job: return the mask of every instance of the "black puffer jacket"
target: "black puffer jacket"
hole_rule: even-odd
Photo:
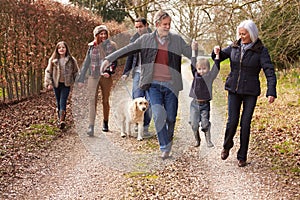
[[[141,52],[141,70],[140,85],[139,85],[141,89],[148,89],[152,81],[152,78],[156,56],[158,51],[158,46],[156,38],[157,31],[150,33],[144,34],[133,42],[109,55],[105,59],[111,62],[125,56],[131,55],[138,52]],[[172,78],[173,90],[179,91],[183,89],[183,86],[181,72],[181,60],[183,55],[190,58],[192,53],[191,47],[184,41],[182,37],[177,34],[169,33],[168,36],[169,43],[168,44],[168,60],[171,74]]]
[[[260,86],[259,75],[262,68],[267,79],[267,91],[266,96],[272,96],[277,97],[276,90],[276,77],[273,64],[272,63],[267,48],[263,44],[259,38],[251,48],[247,49],[242,58],[241,57],[241,41],[239,40],[235,42],[231,45],[221,50],[220,55],[220,60],[222,61],[228,58],[230,59],[230,66],[231,70],[227,78],[226,77],[225,89],[233,93],[249,95],[259,96],[261,92]],[[215,58],[215,54],[212,52],[212,58]]]

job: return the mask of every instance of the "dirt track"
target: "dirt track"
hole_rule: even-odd
[[[86,122],[84,117],[86,110],[75,116],[76,126],[74,130],[78,134],[71,134],[56,142],[48,156],[43,161],[47,165],[40,170],[36,177],[31,179],[22,179],[12,187],[12,192],[5,198],[12,199],[145,199],[293,199],[297,199],[289,194],[288,189],[282,188],[280,184],[273,181],[275,176],[262,168],[259,161],[249,153],[249,165],[244,168],[237,167],[236,150],[239,142],[236,141],[228,159],[224,162],[220,159],[225,121],[225,106],[212,100],[211,120],[212,124],[212,140],[215,145],[215,148],[208,149],[205,144],[204,134],[201,135],[202,141],[200,148],[190,148],[193,138],[188,121],[190,99],[188,95],[190,80],[188,67],[187,63],[183,69],[185,82],[184,89],[180,94],[178,120],[171,160],[162,161],[159,157],[160,153],[156,147],[140,151],[140,146],[147,146],[147,139],[139,143],[134,138],[120,139],[117,124],[113,122],[115,111],[112,112],[110,126],[111,132],[103,134],[100,130],[100,123],[96,128],[96,137],[90,138],[85,135]],[[114,90],[112,97],[112,104],[121,96],[129,96],[122,82]],[[223,93],[223,86],[218,79],[213,86]],[[131,176],[140,172],[149,176]],[[101,110],[96,118],[101,122]],[[156,138],[151,138],[150,142],[155,143]],[[131,88],[129,82],[127,87]]]

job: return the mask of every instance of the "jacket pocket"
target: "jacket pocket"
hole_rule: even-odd
[[[229,74],[226,79],[225,84],[225,89],[230,89],[232,86],[233,81],[233,77],[232,74]]]
[[[254,77],[252,78],[248,78],[247,81],[245,79],[244,84],[244,91],[246,94],[258,96],[260,93],[260,82],[258,78]]]

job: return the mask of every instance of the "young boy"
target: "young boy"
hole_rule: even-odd
[[[199,133],[199,125],[201,122],[201,130],[205,133],[205,137],[206,141],[208,147],[212,147],[214,146],[211,140],[211,134],[210,132],[211,124],[209,120],[210,118],[210,101],[212,98],[212,85],[214,80],[217,76],[219,72],[220,66],[219,57],[220,47],[218,46],[214,47],[214,51],[216,55],[212,69],[210,71],[210,64],[207,58],[196,58],[197,42],[193,42],[192,49],[193,51],[191,61],[191,70],[194,77],[191,88],[189,96],[193,98],[190,105],[190,122],[196,141],[193,147],[199,147],[201,141]]]

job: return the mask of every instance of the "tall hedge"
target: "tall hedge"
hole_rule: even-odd
[[[70,5],[65,5],[49,0],[43,0],[37,1],[31,0],[0,0],[0,91],[1,103],[20,100],[31,96],[40,94],[42,89],[43,74],[49,58],[54,49],[57,42],[63,40],[67,42],[73,55],[78,61],[80,66],[86,53],[87,43],[94,39],[92,32],[95,26],[103,23],[101,18],[86,10],[79,9],[78,7]],[[106,24],[110,30],[111,36],[121,33],[125,31],[125,26],[116,22],[107,22]],[[128,41],[129,36],[125,34],[122,41]]]

